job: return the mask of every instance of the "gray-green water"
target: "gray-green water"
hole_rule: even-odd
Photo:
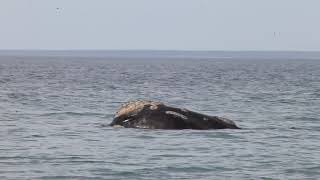
[[[187,179],[320,179],[320,173],[320,60],[287,58],[283,57],[275,58],[257,57],[253,58],[221,57],[213,58],[180,56],[172,58],[119,58],[99,56],[60,56],[32,55],[24,56],[0,55],[0,179]],[[104,126],[112,121],[113,115],[122,103],[136,99],[150,99],[208,114],[228,117],[244,129],[238,130],[151,130],[112,128]]]

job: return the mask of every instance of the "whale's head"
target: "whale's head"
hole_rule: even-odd
[[[132,126],[133,123],[135,123],[139,122],[139,124],[143,124],[144,120],[143,117],[143,112],[152,110],[156,110],[161,106],[164,104],[156,102],[150,101],[131,101],[133,102],[129,102],[121,106],[119,110],[117,111],[113,120],[111,124],[110,123],[111,126],[118,125],[126,127],[128,126]]]

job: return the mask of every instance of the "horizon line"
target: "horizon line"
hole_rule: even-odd
[[[292,53],[296,52],[303,53],[320,53],[320,50],[194,50],[188,49],[184,50],[172,49],[0,49],[0,51],[25,51],[29,52],[34,51],[40,51],[59,52],[69,52],[73,51],[75,52],[82,51],[86,51],[88,52],[93,51],[118,52],[166,52],[240,52],[238,53],[245,52],[255,52],[259,53],[259,52],[263,53],[268,52],[280,52],[278,53],[284,52],[288,53],[292,52]]]

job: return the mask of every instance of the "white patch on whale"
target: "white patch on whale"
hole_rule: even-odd
[[[169,114],[179,117],[183,119],[189,119],[187,117],[179,113],[172,111],[167,111],[164,113]]]

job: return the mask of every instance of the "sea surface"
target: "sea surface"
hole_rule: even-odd
[[[264,53],[208,52],[204,53],[172,52],[138,52],[102,52],[11,52],[0,52],[0,179],[7,180],[32,179],[98,179],[153,179],[157,180],[178,179],[194,179],[201,180],[226,179],[320,179],[320,56],[306,53]],[[123,103],[137,99],[143,99],[160,101],[173,106],[186,108],[197,112],[226,117],[233,120],[242,129],[238,130],[227,129],[221,130],[158,130],[115,128],[106,126],[112,121],[114,114]]]

